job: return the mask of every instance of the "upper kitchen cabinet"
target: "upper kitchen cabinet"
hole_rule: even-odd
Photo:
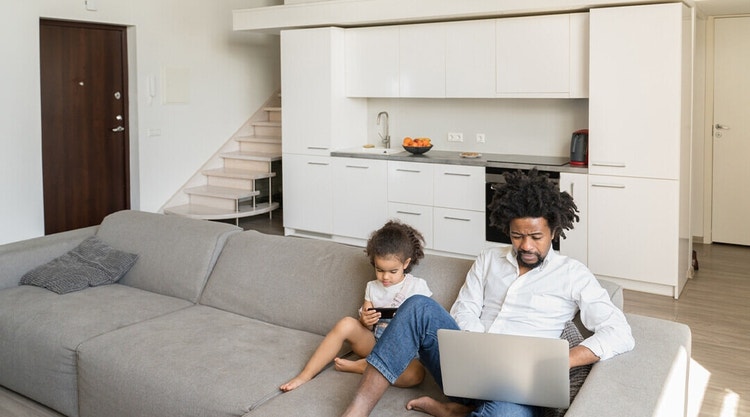
[[[387,27],[374,27],[350,29],[346,30],[346,94],[351,97],[399,97],[400,86],[399,65],[399,26],[389,26]]]
[[[446,39],[445,56],[445,96],[449,98],[485,98],[494,96],[495,88],[495,20],[481,20],[479,21],[457,22],[445,24]]]
[[[591,11],[591,42],[589,127],[591,138],[589,145],[589,174],[595,174],[670,179],[679,179],[681,155],[690,148],[682,145],[691,120],[683,114],[689,108],[690,88],[683,88],[684,77],[683,68],[689,67],[690,45],[690,30],[684,30],[683,8],[679,2],[668,4],[597,9]]]
[[[428,24],[424,25],[408,25],[399,27],[399,97],[442,98],[446,96],[446,36],[445,25],[439,24]]]
[[[496,85],[498,97],[543,98],[584,98],[588,96],[588,86],[586,81],[588,64],[588,13],[549,15],[500,19],[496,20]]]
[[[367,120],[367,105],[365,100],[347,98],[345,90],[345,30],[338,28],[317,28],[285,31],[281,32],[281,75],[284,115],[282,122],[282,152],[311,155],[329,155],[330,150],[354,146],[366,138]]]

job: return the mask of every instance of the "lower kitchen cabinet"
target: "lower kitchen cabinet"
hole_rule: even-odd
[[[425,242],[425,248],[434,248],[433,227],[433,207],[420,205],[389,202],[388,218],[396,219],[415,228],[423,235]]]
[[[688,260],[688,236],[681,237],[679,228],[680,220],[679,181],[594,175],[589,175],[588,201],[589,235],[588,264],[590,270],[599,277],[622,283],[627,288],[677,297],[687,278]]]
[[[485,212],[453,209],[438,207],[433,208],[434,217],[433,222],[434,242],[433,247],[435,250],[473,256],[478,255],[485,245]]]
[[[284,154],[283,159],[284,180],[283,184],[284,206],[284,225],[286,234],[292,234],[296,229],[300,230],[330,235],[333,231],[333,216],[332,157],[323,156]]]
[[[578,210],[579,221],[574,224],[574,228],[565,232],[566,238],[561,240],[559,253],[570,257],[588,265],[588,174],[565,173],[561,173],[559,186],[561,191],[567,191],[573,198]]]
[[[334,235],[357,239],[367,239],[372,232],[380,228],[387,221],[388,206],[387,161],[357,158],[344,158],[336,157],[332,159],[333,189],[333,231]]]

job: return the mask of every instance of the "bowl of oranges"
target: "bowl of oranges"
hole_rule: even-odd
[[[404,149],[409,152],[416,155],[420,155],[425,153],[430,150],[432,146],[430,138],[418,138],[404,137],[402,144]]]

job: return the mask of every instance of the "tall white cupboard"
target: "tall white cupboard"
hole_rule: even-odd
[[[689,213],[692,37],[693,17],[689,9],[680,3],[594,9],[590,10],[590,59],[588,220],[589,224],[588,266],[597,276],[620,283],[627,288],[678,297],[691,272],[690,255],[692,248]]]

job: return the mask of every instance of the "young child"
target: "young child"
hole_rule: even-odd
[[[359,319],[346,317],[339,321],[327,335],[300,373],[279,388],[285,392],[293,390],[311,379],[333,360],[336,371],[363,373],[367,364],[364,358],[368,355],[390,320],[381,318],[381,313],[370,309],[374,307],[399,307],[404,300],[412,295],[419,294],[430,297],[432,293],[423,279],[412,276],[409,271],[424,255],[422,244],[424,240],[420,232],[408,225],[395,221],[390,221],[373,233],[368,241],[365,251],[375,269],[376,280],[367,283],[363,305],[359,311]],[[415,358],[394,385],[402,387],[414,386],[422,381],[425,370]],[[361,359],[354,361],[342,359],[336,356],[345,341],[350,343],[352,349]]]

